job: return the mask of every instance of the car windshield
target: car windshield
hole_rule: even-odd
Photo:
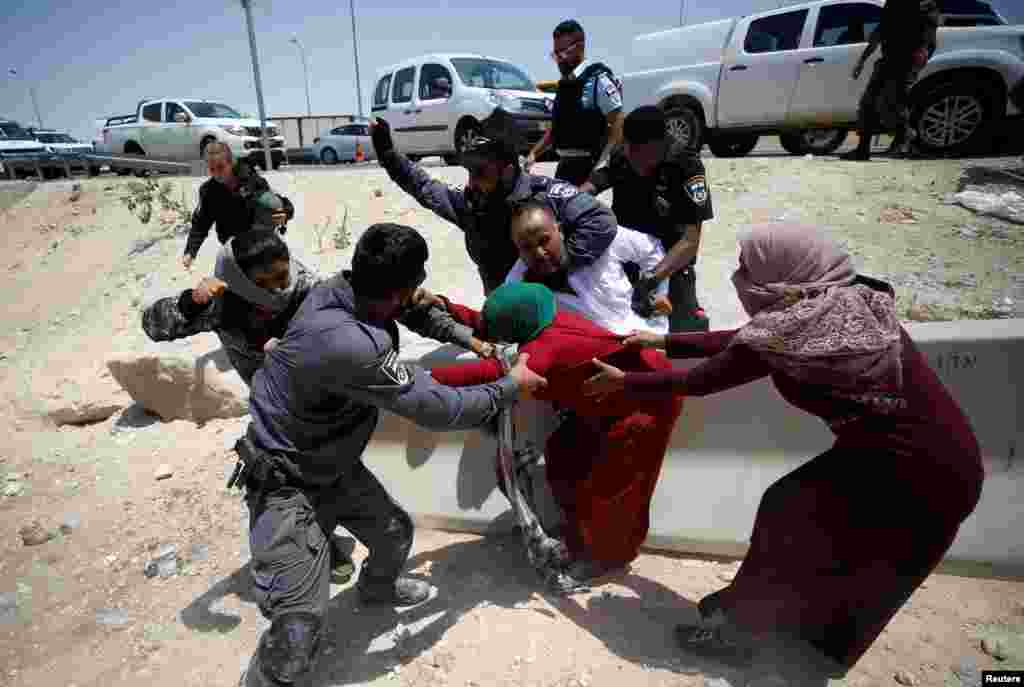
[[[972,16],[979,23],[985,23],[991,25],[990,22],[1001,23],[999,16],[994,11],[989,3],[978,0],[940,0],[939,5],[940,12],[945,15],[965,15]],[[947,20],[944,25],[950,25]]]
[[[66,134],[37,134],[37,140],[44,143],[76,143],[75,139]]]
[[[230,107],[219,103],[207,102],[190,102],[184,103],[196,118],[221,118],[242,119],[241,115],[236,111]]]
[[[0,123],[0,134],[3,138],[19,140],[34,140],[32,136],[25,130],[17,124],[12,122],[8,122],[4,123]]]
[[[523,71],[510,63],[480,58],[453,58],[451,61],[463,82],[468,86],[495,89],[529,91],[535,91],[536,87],[530,77]]]

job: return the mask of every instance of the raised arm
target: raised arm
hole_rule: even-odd
[[[206,239],[214,222],[214,216],[210,207],[206,201],[210,182],[206,182],[199,188],[199,202],[197,207],[193,212],[184,255],[189,258],[188,263],[197,255],[203,243]]]
[[[458,226],[465,207],[465,201],[463,191],[431,177],[418,166],[414,164],[405,156],[394,150],[389,127],[386,121],[378,118],[371,126],[372,139],[379,162],[384,168],[392,180],[403,190],[417,200],[420,205],[432,211],[440,217]]]

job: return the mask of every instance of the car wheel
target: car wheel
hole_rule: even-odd
[[[90,166],[88,169],[88,175],[91,177],[96,177],[100,175],[101,171],[100,167],[96,166]]]
[[[912,107],[911,124],[918,133],[918,145],[925,151],[944,154],[961,154],[981,148],[992,131],[991,123],[996,117],[996,104],[991,92],[984,84],[959,80],[937,85],[916,98]]]
[[[781,146],[792,155],[804,155],[808,154],[821,155],[828,155],[834,152],[844,144],[848,135],[848,129],[808,129],[784,133],[779,136]]]
[[[709,146],[713,154],[719,157],[728,158],[743,157],[750,153],[756,146],[760,137],[755,134],[730,134],[722,135],[713,135],[709,141]]]
[[[200,148],[200,159],[206,160],[206,149],[208,144],[216,140],[211,137],[207,137],[201,141]]]
[[[480,127],[478,123],[474,121],[468,121],[460,123],[455,133],[455,155],[460,158],[466,146],[474,137],[478,135],[480,131]]]
[[[687,105],[671,106],[666,112],[666,127],[669,137],[676,143],[688,150],[699,151],[703,145],[704,128],[702,118],[695,108]]]
[[[283,161],[279,159],[272,161],[273,170],[279,170],[283,163]]]
[[[338,164],[339,159],[336,151],[332,148],[324,148],[321,153],[321,161],[325,164],[333,165]]]

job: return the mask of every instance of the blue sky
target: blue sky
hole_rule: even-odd
[[[3,5],[4,40],[0,46],[0,116],[11,116],[27,126],[36,122],[26,84],[35,83],[44,125],[64,129],[91,141],[96,118],[133,112],[137,101],[145,97],[197,96],[221,101],[254,114],[257,110],[244,16],[238,0],[185,0],[155,4],[133,0],[90,1],[72,0],[11,0]],[[563,18],[578,17],[588,34],[588,54],[621,71],[631,36],[679,24],[679,0],[594,0],[584,5],[529,0],[482,8],[479,0],[355,1],[364,107],[368,101],[376,70],[398,60],[428,52],[478,52],[515,61],[538,80],[558,77],[555,66],[546,56],[551,48],[550,29]],[[345,0],[254,0],[254,20],[268,116],[306,112],[301,59],[290,37],[296,33],[308,49],[313,113],[350,113],[357,109],[349,5]],[[698,22],[753,12],[792,3],[784,0],[688,0],[687,22]],[[994,0],[993,5],[1013,23],[1024,23],[1024,4],[1019,0]],[[20,72],[16,78],[8,75],[10,67]]]

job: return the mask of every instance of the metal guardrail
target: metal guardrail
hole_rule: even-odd
[[[85,167],[91,175],[98,174],[100,168],[105,165],[115,169],[129,169],[137,172],[142,171],[190,175],[204,175],[207,167],[202,160],[185,162],[155,159],[147,156],[127,155],[103,155],[92,153],[80,154],[52,154],[16,157],[12,156],[0,157],[9,178],[14,179],[17,170],[27,167],[34,169],[39,179],[45,179],[43,169],[62,169],[69,178],[74,167]]]

